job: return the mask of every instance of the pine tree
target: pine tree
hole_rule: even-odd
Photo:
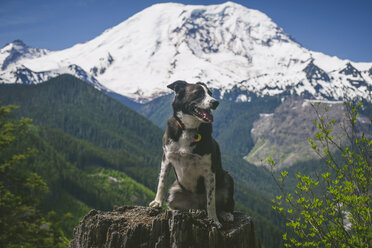
[[[49,213],[46,217],[38,208],[41,198],[48,190],[47,184],[42,180],[40,176],[30,170],[24,169],[23,165],[27,164],[28,158],[37,151],[30,149],[19,153],[15,147],[16,141],[27,135],[30,119],[12,120],[10,116],[12,110],[16,109],[16,106],[0,106],[0,247],[67,247],[67,240],[58,225],[53,219],[53,213]]]

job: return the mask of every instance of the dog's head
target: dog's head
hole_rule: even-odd
[[[201,122],[208,123],[213,122],[213,116],[210,110],[215,110],[220,103],[213,97],[211,92],[204,83],[199,82],[195,84],[190,84],[184,81],[177,81],[167,86],[167,87],[175,91],[175,96],[172,104],[173,108],[175,114],[191,117]]]

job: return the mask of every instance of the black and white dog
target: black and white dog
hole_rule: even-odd
[[[160,174],[156,197],[150,204],[151,207],[161,207],[165,192],[165,185],[171,166],[173,166],[177,179],[169,189],[167,201],[168,207],[173,210],[200,209],[206,209],[209,218],[213,220],[218,227],[222,227],[216,214],[225,221],[233,221],[233,216],[234,202],[233,198],[234,184],[232,177],[222,169],[220,151],[218,143],[212,138],[212,127],[213,117],[210,111],[217,108],[219,102],[212,96],[211,92],[204,83],[189,84],[184,81],[177,81],[167,86],[167,87],[175,91],[174,99],[172,104],[174,113],[167,121],[167,128],[163,138],[163,154]]]

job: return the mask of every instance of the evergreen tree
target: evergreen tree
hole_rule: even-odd
[[[23,119],[19,121],[12,120],[10,117],[11,110],[18,108],[15,106],[0,106],[0,247],[66,247],[68,241],[59,227],[57,222],[53,221],[53,213],[49,213],[48,216],[44,216],[38,208],[41,198],[48,188],[46,184],[39,175],[26,169],[22,165],[26,164],[29,156],[37,151],[28,149],[22,153],[17,153],[14,145],[17,140],[27,135],[28,125],[31,119]]]

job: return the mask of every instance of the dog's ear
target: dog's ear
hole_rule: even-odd
[[[187,85],[188,83],[184,81],[180,80],[176,81],[171,84],[170,84],[167,86],[168,88],[173,90],[177,93],[182,89],[184,89]]]

